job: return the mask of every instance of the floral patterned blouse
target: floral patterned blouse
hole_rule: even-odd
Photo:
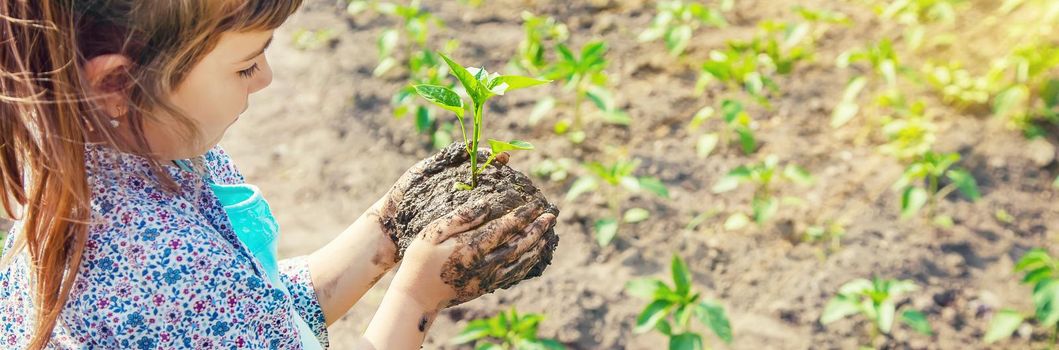
[[[315,295],[305,255],[280,261],[282,278],[292,293],[288,296],[275,288],[232,230],[222,206],[199,175],[170,164],[164,166],[165,171],[180,185],[181,193],[176,195],[165,192],[152,174],[146,159],[98,145],[87,145],[85,156],[87,175],[91,191],[92,220],[82,262],[69,299],[65,305],[47,348],[55,349],[297,349],[301,346],[297,329],[289,311],[292,304],[326,348],[328,344],[326,325],[321,307]],[[0,273],[0,349],[21,349],[27,346],[34,318],[27,254],[23,249]],[[225,152],[218,145],[203,156],[210,175],[216,183],[244,183],[244,179]],[[13,240],[8,238],[3,246],[6,255]],[[10,234],[17,235],[20,223],[16,222]]]

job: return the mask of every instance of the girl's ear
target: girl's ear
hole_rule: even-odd
[[[84,75],[92,90],[89,94],[102,110],[113,117],[119,117],[127,113],[127,98],[126,93],[131,84],[127,71],[131,66],[132,62],[128,57],[118,54],[106,54],[91,58],[83,65]]]

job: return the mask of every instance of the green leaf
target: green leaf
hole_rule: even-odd
[[[553,80],[545,80],[523,76],[503,75],[498,77],[496,81],[500,84],[507,84],[507,88],[506,91],[510,91],[546,84],[551,83]]]
[[[711,302],[703,301],[696,308],[696,315],[700,322],[707,326],[715,335],[726,343],[731,343],[733,339],[733,335],[729,319],[726,315],[724,308],[720,305]]]
[[[422,133],[428,132],[432,125],[432,121],[429,109],[424,106],[417,106],[416,111],[416,126],[417,132]]]
[[[684,261],[678,256],[675,253],[671,261],[671,272],[675,285],[677,294],[683,296],[687,295],[689,293],[691,286],[691,275]]]
[[[584,193],[589,192],[596,190],[598,186],[597,181],[593,178],[588,176],[584,176],[576,180],[568,191],[565,197],[565,200],[570,201],[574,200]]]
[[[457,336],[450,340],[450,344],[463,344],[488,337],[490,332],[490,327],[488,323],[483,320],[474,320],[469,323],[467,327],[462,330]]]
[[[908,218],[914,215],[925,205],[929,197],[926,190],[918,187],[909,186],[904,190],[901,200],[901,205],[902,209],[901,214],[902,218]]]
[[[463,101],[456,93],[447,87],[432,85],[415,85],[414,88],[419,95],[438,106],[456,113],[458,118],[462,119],[465,111]]]
[[[618,221],[614,219],[609,218],[596,221],[595,226],[597,242],[602,246],[607,246],[613,239],[616,235],[619,227]]]
[[[1024,320],[1024,316],[1014,310],[1009,309],[1005,309],[996,313],[991,320],[988,330],[984,337],[984,341],[988,344],[1004,339],[1009,338],[1021,325]]]
[[[395,58],[391,57],[387,57],[380,61],[379,65],[373,70],[373,76],[378,77],[383,75],[398,64],[398,62]]]
[[[993,111],[996,116],[1002,118],[1009,118],[1019,113],[1029,96],[1029,89],[1024,85],[1015,85],[997,94],[994,98],[993,107]]]
[[[637,179],[640,188],[649,192],[661,198],[667,199],[670,198],[669,192],[666,186],[658,179],[654,177],[641,177]]]
[[[711,133],[700,136],[696,145],[696,152],[698,156],[704,158],[709,156],[713,151],[716,147],[719,141],[719,136],[715,133]]]
[[[1015,271],[1020,271],[1036,269],[1036,268],[1047,265],[1052,259],[1044,249],[1036,248],[1029,251],[1021,257],[1015,267]]]
[[[455,75],[465,89],[475,105],[484,105],[483,90],[477,78],[466,69],[466,68],[450,59],[449,57],[442,53],[438,53],[450,68],[450,72]]]
[[[626,283],[625,290],[631,295],[647,299],[653,298],[658,290],[665,289],[667,288],[663,282],[657,279],[645,278],[631,280]]]
[[[669,336],[673,335],[672,334],[672,327],[668,321],[664,319],[657,323],[655,329],[657,330],[664,335]]]
[[[866,293],[872,290],[874,286],[872,282],[866,279],[860,278],[849,281],[841,286],[838,293],[841,295],[852,296]]]
[[[933,335],[932,327],[924,314],[915,310],[907,310],[902,313],[901,320],[906,324],[916,331],[927,336]]]
[[[517,140],[513,140],[509,142],[506,142],[493,139],[489,139],[488,142],[490,144],[491,150],[494,155],[509,151],[518,150],[533,150],[534,146],[528,142]]]
[[[690,333],[684,333],[670,337],[669,342],[669,350],[703,350],[703,340],[699,334],[688,332]]]
[[[725,230],[736,231],[746,227],[751,221],[749,217],[744,214],[740,213],[736,213],[728,217],[725,222],[724,225]]]
[[[788,165],[784,170],[784,176],[796,183],[804,186],[811,185],[814,181],[813,177],[808,171],[803,168],[799,166],[793,165]]]
[[[683,25],[671,29],[666,33],[665,42],[670,54],[674,56],[680,56],[687,47],[692,35],[692,28],[687,25]]]
[[[623,221],[630,224],[635,223],[642,222],[650,217],[650,212],[645,209],[641,208],[633,208],[626,211],[623,216]]]
[[[736,189],[744,178],[740,176],[735,176],[730,173],[723,177],[717,182],[714,185],[711,189],[712,192],[716,194],[727,192]]]
[[[896,312],[896,306],[892,299],[888,299],[879,304],[877,311],[877,325],[882,333],[889,334],[891,331]]]
[[[974,177],[968,172],[961,170],[951,170],[945,174],[957,187],[965,196],[973,201],[978,201],[981,197],[977,183]]]
[[[740,127],[735,129],[739,137],[743,152],[748,155],[752,154],[756,150],[757,146],[756,140],[752,130],[746,127]]]
[[[388,57],[392,54],[394,49],[397,45],[399,38],[399,34],[397,30],[391,28],[383,31],[379,38],[377,43],[378,49],[378,53],[379,57]]]
[[[635,333],[643,333],[649,331],[655,327],[657,323],[667,317],[670,311],[670,307],[673,305],[671,301],[665,300],[655,300],[647,306],[644,309],[637,318],[634,330]]]
[[[854,298],[843,295],[840,294],[832,299],[825,307],[820,319],[820,324],[825,325],[854,314],[860,312],[859,302]]]
[[[752,200],[753,218],[756,223],[761,224],[767,221],[778,211],[779,204],[775,197],[765,197],[763,198],[755,198]]]
[[[1032,298],[1036,307],[1036,315],[1040,325],[1046,328],[1054,328],[1059,321],[1059,279],[1047,279],[1037,284],[1034,289]]]

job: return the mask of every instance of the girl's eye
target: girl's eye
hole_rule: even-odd
[[[258,64],[256,62],[255,64],[248,68],[247,69],[238,71],[238,74],[242,77],[246,79],[252,78],[260,69]]]

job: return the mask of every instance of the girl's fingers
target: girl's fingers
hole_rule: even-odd
[[[524,229],[523,237],[513,240],[508,244],[515,247],[508,257],[507,263],[516,261],[523,255],[533,251],[537,247],[547,231],[555,224],[555,215],[550,213],[545,213],[540,216]]]
[[[427,226],[428,231],[422,236],[426,239],[436,244],[441,243],[447,240],[457,234],[472,230],[483,224],[490,214],[488,203],[496,197],[495,195],[483,197],[483,198],[473,203],[464,205],[451,212],[445,216],[434,221]]]
[[[514,236],[520,236],[526,226],[537,218],[543,212],[544,208],[536,201],[532,201],[517,208],[511,212],[476,229],[475,232],[471,233],[472,241],[467,243],[475,245],[484,252],[490,252],[499,247],[505,244]]]

